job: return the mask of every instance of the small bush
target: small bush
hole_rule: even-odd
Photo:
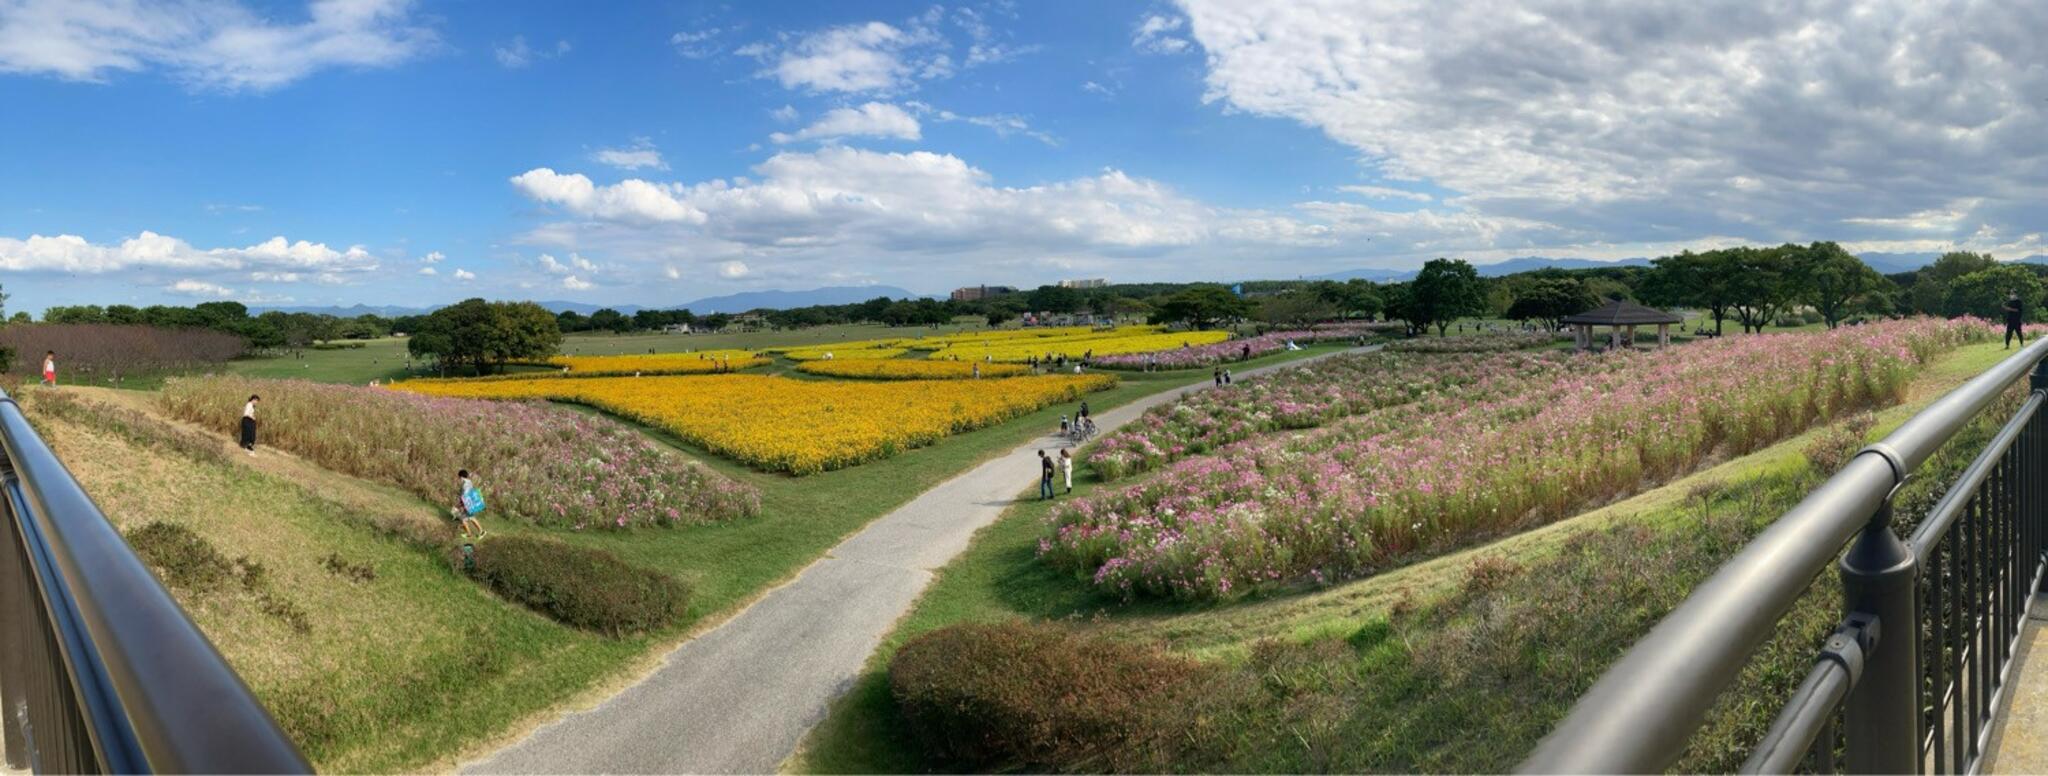
[[[238,576],[236,565],[190,528],[176,523],[151,522],[129,532],[126,537],[129,544],[145,563],[157,570],[164,583],[172,587],[198,593],[217,591]]]
[[[1218,668],[1167,654],[1159,648],[1085,637],[1056,625],[1014,622],[952,626],[926,634],[905,645],[890,662],[889,688],[913,735],[940,762],[973,770],[1003,769],[1105,772],[1150,772],[1195,769],[1220,760],[1229,711],[1251,695],[1250,687]]]
[[[657,628],[678,620],[685,612],[689,591],[686,585],[668,576],[629,565],[611,553],[552,540],[513,536],[475,544],[474,567],[467,572],[501,595],[566,624],[614,636]],[[464,562],[458,547],[452,558],[463,569]]]
[[[343,558],[337,554],[331,553],[322,558],[321,563],[324,568],[342,578],[357,582],[368,582],[377,580],[377,575],[375,569],[367,564],[356,563]]]
[[[1823,429],[1805,447],[1803,452],[1815,473],[1822,478],[1830,477],[1844,466],[1855,453],[1865,445],[1865,441],[1875,422],[1875,415],[1865,412],[1856,414]]]

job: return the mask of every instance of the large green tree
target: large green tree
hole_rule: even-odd
[[[1199,284],[1177,292],[1160,303],[1151,314],[1156,323],[1182,323],[1198,329],[1205,329],[1220,323],[1245,317],[1250,311],[1250,304],[1224,286],[1213,284]]]
[[[2003,309],[2010,293],[2018,293],[2029,321],[2042,321],[2043,283],[2035,274],[2024,267],[2008,264],[2000,264],[1958,277],[1948,284],[1948,292],[1940,312],[1949,316],[1972,315],[1998,321],[2005,319]]]
[[[2000,266],[1994,257],[1987,253],[1953,251],[1944,254],[1917,272],[1912,286],[1907,293],[1913,311],[1930,315],[1943,314],[1952,284],[1963,276]]]
[[[1436,326],[1441,337],[1445,335],[1450,324],[1460,318],[1482,314],[1486,311],[1485,286],[1473,266],[1463,260],[1441,258],[1428,261],[1409,285],[1407,305],[1411,323],[1421,327]]]
[[[1788,246],[1784,251],[1786,258],[1785,275],[1793,300],[1811,306],[1821,313],[1828,327],[1833,328],[1867,295],[1881,291],[1892,283],[1834,242],[1816,242],[1804,247]]]
[[[1641,290],[1645,299],[1654,305],[1668,307],[1687,307],[1706,311],[1714,321],[1716,336],[1722,333],[1724,320],[1728,318],[1737,298],[1737,285],[1730,271],[1729,262],[1722,252],[1697,253],[1685,251],[1675,255],[1657,259],[1643,281]]]
[[[1770,322],[1792,304],[1791,286],[1787,280],[1786,248],[1765,248],[1739,247],[1719,251],[1718,268],[1731,279],[1731,308],[1746,331],[1761,333]]]
[[[408,350],[416,357],[437,359],[444,371],[469,366],[479,375],[501,370],[509,361],[545,358],[556,354],[562,340],[556,316],[532,302],[488,302],[478,297],[438,310],[427,317],[418,331],[409,337]]]
[[[1561,318],[1591,309],[1599,304],[1598,297],[1579,280],[1567,277],[1548,277],[1528,281],[1520,286],[1506,312],[1507,317],[1520,321],[1539,320],[1552,330],[1559,327]]]
[[[1259,300],[1255,315],[1261,322],[1284,327],[1305,327],[1338,316],[1340,312],[1339,307],[1312,290],[1302,289],[1265,297]]]

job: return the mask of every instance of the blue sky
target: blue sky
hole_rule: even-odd
[[[1030,285],[1076,276],[1149,281],[1289,277],[1367,266],[1408,267],[1439,254],[1489,261],[1527,254],[1616,258],[1751,241],[1838,239],[1864,250],[1986,249],[2011,257],[2040,251],[2048,157],[2038,131],[2048,93],[2042,44],[2009,31],[2042,28],[2042,11],[2012,4],[1882,2],[1840,19],[1826,3],[1301,2],[623,3],[177,0],[0,0],[0,275],[15,310],[76,303],[182,303],[230,297],[256,304],[439,304],[473,295],[660,305],[746,289],[882,283],[930,293],[979,282]],[[1939,17],[1946,32],[1901,33]]]

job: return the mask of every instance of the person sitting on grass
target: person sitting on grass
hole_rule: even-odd
[[[478,517],[485,508],[484,498],[466,469],[458,470],[459,485],[459,495],[455,506],[450,513],[459,520],[464,539],[480,539],[486,534]]]

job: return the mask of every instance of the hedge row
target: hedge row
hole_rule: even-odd
[[[508,536],[474,544],[473,565],[454,549],[454,561],[469,574],[502,596],[569,625],[615,636],[663,627],[683,617],[690,593],[688,586],[668,576],[629,565],[610,552],[540,538]]]

